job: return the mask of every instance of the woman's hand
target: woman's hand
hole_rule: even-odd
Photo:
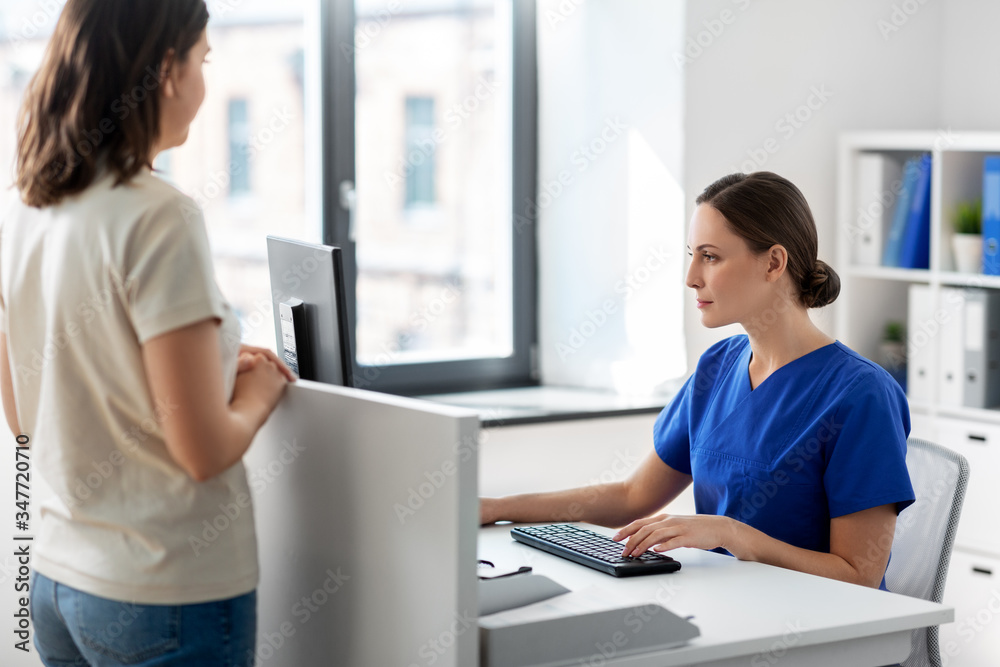
[[[288,383],[287,367],[282,364],[277,364],[262,355],[258,355],[255,359],[250,362],[251,367],[237,375],[233,396],[233,404],[248,400],[264,409],[264,419],[275,407]]]
[[[246,369],[236,375],[232,397],[226,398],[218,318],[207,318],[190,325],[164,333],[145,342],[142,347],[143,362],[153,400],[177,407],[158,417],[162,426],[168,451],[173,460],[195,481],[201,482],[214,478],[238,462],[246,452],[256,433],[280,398],[291,374],[275,356],[260,348],[246,347],[241,350],[247,357],[240,362]]]
[[[264,357],[250,353],[239,352],[238,360],[237,373],[240,374],[252,370],[256,365],[258,360],[263,359]]]
[[[265,360],[273,363],[289,382],[294,382],[297,378],[279,357],[272,351],[268,349],[242,344],[240,348],[238,359],[238,367],[237,372],[241,373],[253,370],[259,362]]]
[[[627,539],[622,556],[638,556],[650,549],[657,552],[662,552],[681,547],[708,549],[723,548],[732,551],[731,547],[735,543],[744,524],[725,516],[706,515],[680,516],[663,514],[634,521],[623,528],[612,538],[617,541]]]

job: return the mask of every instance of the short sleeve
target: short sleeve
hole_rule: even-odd
[[[162,334],[208,319],[222,319],[225,313],[225,303],[216,283],[207,234],[201,212],[194,204],[173,200],[150,213],[137,228],[130,242],[127,272],[123,279],[130,317],[139,342],[143,343]]]
[[[688,378],[681,389],[659,415],[654,425],[654,448],[659,457],[670,467],[684,474],[691,475],[690,436],[690,415],[691,395],[694,379],[698,375],[694,374]]]
[[[844,397],[829,428],[836,431],[835,446],[826,450],[827,464],[823,479],[832,518],[895,502],[897,514],[915,501],[915,496],[906,466],[906,440],[909,430],[909,413],[906,400],[898,386],[890,377],[875,373],[857,378]]]

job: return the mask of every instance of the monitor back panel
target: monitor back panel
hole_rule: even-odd
[[[272,302],[276,340],[280,358],[282,335],[278,314],[280,303],[291,298],[298,298],[306,304],[307,333],[315,376],[308,379],[340,386],[352,386],[353,357],[349,341],[340,249],[335,247],[312,244],[270,236],[267,240]]]

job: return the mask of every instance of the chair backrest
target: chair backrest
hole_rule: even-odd
[[[952,549],[967,485],[969,470],[967,460],[955,451],[911,437],[908,441],[906,462],[916,497],[915,503],[901,513],[897,520],[890,562],[885,575],[887,588],[893,592],[936,602],[942,601]],[[903,664],[907,667],[941,667],[941,658],[938,643],[938,627],[915,630],[911,639],[911,654]]]

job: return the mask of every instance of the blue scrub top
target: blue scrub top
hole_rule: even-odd
[[[654,427],[655,451],[673,469],[692,475],[697,513],[730,516],[782,541],[806,549],[824,552],[830,551],[830,519],[893,502],[898,513],[915,501],[905,461],[906,441],[910,428],[908,405],[900,387],[885,370],[836,341],[782,366],[752,391],[749,375],[751,352],[748,336],[740,335],[716,343],[700,358],[696,371],[659,416]]]

